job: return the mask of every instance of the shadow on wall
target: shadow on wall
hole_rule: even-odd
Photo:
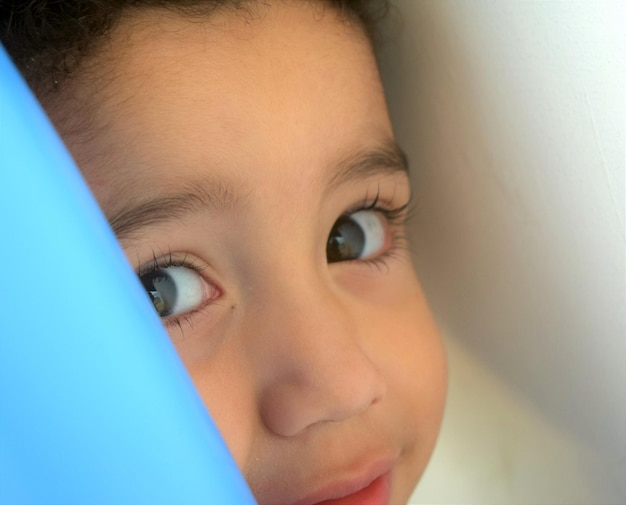
[[[495,374],[454,338],[449,338],[447,344],[451,371],[448,406],[440,440],[430,465],[410,502],[414,504],[513,505],[577,505],[624,504],[617,487],[612,489],[598,472],[607,465],[602,455],[561,428],[551,423],[535,405]]]
[[[402,20],[395,13],[390,17],[382,67],[398,138],[411,160],[418,214],[412,229],[418,270],[434,311],[446,331],[502,381],[568,440],[576,441],[599,457],[586,473],[597,500],[579,503],[626,503],[626,357],[625,162],[626,66],[622,52],[626,39],[618,21],[626,18],[626,4],[616,1],[510,2],[447,0],[394,1]],[[536,461],[528,460],[528,451],[540,456],[542,436],[528,437],[511,457],[550,472]],[[453,415],[462,415],[462,409],[452,408],[445,425],[449,432]],[[555,485],[569,486],[567,471]],[[532,474],[521,481],[532,488]],[[487,496],[480,503],[496,503]]]

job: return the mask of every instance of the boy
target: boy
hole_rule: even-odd
[[[84,174],[167,329],[198,390],[259,504],[399,504],[407,501],[430,456],[439,426],[445,393],[445,362],[437,331],[411,265],[403,231],[411,195],[405,159],[394,140],[368,32],[365,2],[308,0],[171,2],[167,1],[32,3],[2,14],[2,39],[36,92]]]

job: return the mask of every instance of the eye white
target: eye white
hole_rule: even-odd
[[[187,312],[199,306],[203,301],[205,294],[205,283],[198,273],[191,269],[180,266],[173,266],[166,269],[177,289],[177,296],[171,308],[172,315]]]
[[[149,274],[149,281],[151,286],[147,288],[152,298],[156,309],[162,317],[180,314],[191,311],[202,304],[207,295],[207,288],[206,283],[196,271],[184,266],[168,266]]]
[[[350,219],[357,223],[363,231],[365,240],[362,250],[359,256],[361,258],[366,258],[378,254],[384,248],[386,241],[386,230],[381,217],[378,212],[362,210],[350,215]]]

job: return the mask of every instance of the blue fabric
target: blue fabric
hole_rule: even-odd
[[[114,236],[78,170],[37,102],[0,46],[0,504],[44,504],[254,504],[253,497],[203,405],[133,270],[129,267]]]

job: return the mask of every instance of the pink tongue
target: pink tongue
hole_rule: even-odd
[[[375,480],[368,486],[357,492],[340,498],[323,501],[316,505],[387,505],[389,497],[389,480],[385,475]]]

